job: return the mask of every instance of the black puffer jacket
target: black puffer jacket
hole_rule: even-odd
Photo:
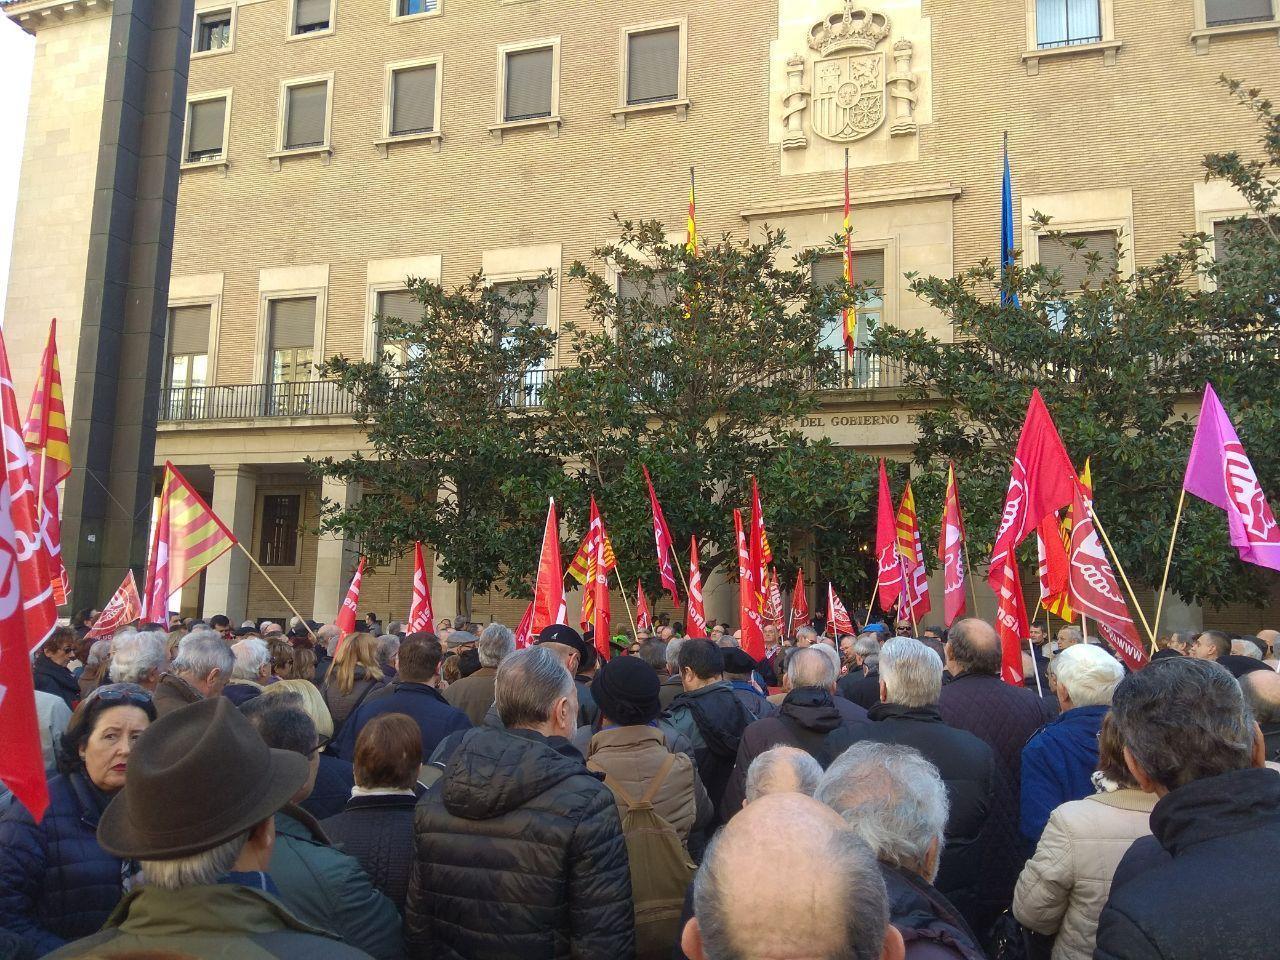
[[[319,822],[334,847],[359,861],[375,887],[395,904],[403,914],[413,850],[412,846],[414,815],[417,797],[411,794],[388,794],[351,797],[343,812]]]
[[[415,814],[414,860],[405,910],[405,930],[410,956],[422,960],[503,960],[608,960],[633,957],[635,945],[629,864],[614,795],[586,767],[582,756],[566,741],[523,729],[501,730],[481,726],[466,733],[441,778],[421,800]]]

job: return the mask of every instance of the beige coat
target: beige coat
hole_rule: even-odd
[[[484,721],[485,716],[495,699],[495,681],[497,668],[482,666],[475,672],[448,685],[442,694],[447,702],[467,715],[473,726],[480,726]]]
[[[641,797],[651,780],[658,772],[669,753],[663,734],[658,728],[646,726],[627,726],[606,729],[595,734],[591,740],[587,764],[589,769],[604,774],[606,786],[615,781],[633,798]],[[702,789],[691,760],[686,754],[676,753],[674,765],[653,801],[654,810],[673,827],[685,845],[698,814],[697,792]],[[626,812],[619,802],[619,817]]]
[[[1051,960],[1092,960],[1099,916],[1107,900],[1116,868],[1133,841],[1150,834],[1149,817],[1157,798],[1135,789],[1121,789],[1062,804],[1052,813],[1032,859],[1026,864],[1017,882],[1012,913],[1021,924],[1044,935],[1056,935]]]

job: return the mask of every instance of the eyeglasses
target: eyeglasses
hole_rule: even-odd
[[[63,646],[60,652],[64,654],[75,654],[77,651],[76,647],[72,646]]]
[[[318,755],[332,742],[332,738],[321,735],[318,737],[316,746],[305,755],[309,758]]]
[[[144,707],[152,704],[153,698],[149,693],[140,688],[132,689],[124,688],[120,685],[110,685],[99,687],[92,691],[83,702],[87,702],[96,699],[109,704],[127,703]]]

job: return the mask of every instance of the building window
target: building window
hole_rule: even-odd
[[[391,70],[390,76],[390,100],[388,136],[393,137],[435,132],[437,120],[438,65],[434,62]]]
[[[283,135],[282,150],[292,150],[323,146],[327,144],[329,112],[329,81],[322,80],[286,86],[285,93]]]
[[[626,104],[630,106],[664,102],[681,98],[681,27],[676,25],[658,29],[629,32],[626,38]]]
[[[264,494],[262,501],[262,515],[258,561],[262,566],[281,567],[296,566],[297,559],[301,509],[301,494]]]
[[[864,288],[860,300],[854,308],[855,322],[855,352],[850,354],[845,345],[843,312],[838,312],[825,320],[819,345],[834,356],[839,370],[839,386],[846,388],[860,388],[880,386],[882,373],[879,358],[868,349],[872,327],[880,323],[884,313],[885,255],[883,250],[865,250],[853,252],[853,285]],[[844,254],[830,254],[820,258],[812,265],[812,280],[819,286],[840,284],[844,274]]]
[[[316,300],[313,296],[272,300],[269,306],[268,365],[271,387],[270,396],[272,407],[271,416],[306,414],[309,404],[309,384],[314,378],[313,364]]]
[[[332,25],[332,0],[292,0],[292,15],[291,34],[295,36],[325,32],[330,30]]]
[[[1211,27],[1225,26],[1269,21],[1275,18],[1273,4],[1274,0],[1204,0],[1206,26]]]
[[[184,156],[185,163],[200,163],[222,159],[225,154],[225,139],[227,124],[227,96],[215,96],[189,103],[186,131],[186,148]]]
[[[422,316],[422,306],[410,290],[390,290],[378,292],[376,300],[376,313],[375,322],[378,326],[375,337],[377,346],[376,353],[384,362],[396,367],[403,367],[410,361],[416,361],[424,358],[424,353],[419,343],[407,349],[404,342],[386,339],[380,329],[382,318],[394,318],[403,322],[410,322]]]
[[[439,12],[440,6],[439,0],[393,0],[393,17],[402,18],[435,14]]]
[[[1079,294],[1087,283],[1092,288],[1114,274],[1119,268],[1118,233],[1111,229],[1079,231],[1041,236],[1038,241],[1039,264],[1049,271],[1061,271],[1061,286],[1068,296]]]
[[[503,108],[502,116],[504,123],[551,117],[554,111],[554,95],[555,51],[551,45],[537,48],[509,51],[505,54]]]
[[[207,304],[170,308],[166,356],[165,385],[168,391],[168,404],[167,419],[190,419],[199,417],[204,403],[204,388],[207,382],[208,351],[211,307]]]
[[[510,392],[504,399],[505,404],[513,406],[540,406],[542,391],[546,383],[548,372],[544,362],[525,369],[519,387]],[[529,298],[521,280],[493,284],[494,288],[501,296],[515,304],[511,312],[513,320],[526,318],[524,311]],[[537,292],[532,314],[527,318],[531,325],[544,328],[549,326],[550,287],[544,285]]]
[[[1036,0],[1036,37],[1038,49],[1049,49],[1080,44],[1101,42],[1102,38],[1102,18],[1099,0]]]
[[[195,36],[195,52],[200,53],[220,51],[230,49],[232,44],[233,15],[231,8],[217,11],[203,12],[197,16]]]

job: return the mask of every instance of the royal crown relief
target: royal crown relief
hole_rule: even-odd
[[[881,128],[892,111],[889,127],[890,136],[913,136],[918,131],[914,115],[916,78],[912,72],[913,43],[903,37],[892,45],[892,64],[886,51],[878,48],[892,35],[892,20],[885,14],[847,0],[842,11],[814,23],[807,36],[808,47],[817,54],[810,68],[812,85],[806,86],[807,57],[797,54],[786,60],[787,89],[783,95],[783,151],[808,148],[805,117],[808,112],[808,129],[826,141],[848,144],[861,140]]]

